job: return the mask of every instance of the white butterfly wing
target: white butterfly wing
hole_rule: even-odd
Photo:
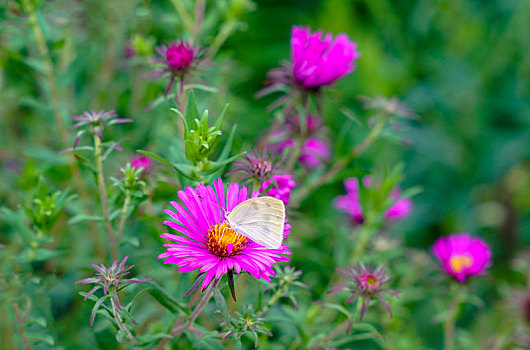
[[[285,216],[285,207],[282,200],[268,196],[252,198],[243,202],[236,206],[227,218],[229,224],[237,232],[257,243],[266,247],[276,249],[280,247],[283,240]]]

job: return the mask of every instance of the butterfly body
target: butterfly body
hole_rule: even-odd
[[[277,249],[281,246],[283,239],[285,219],[285,207],[283,201],[273,197],[266,196],[248,199],[236,206],[232,211],[225,214],[225,218],[230,227],[239,234],[246,237],[259,244],[268,248]]]

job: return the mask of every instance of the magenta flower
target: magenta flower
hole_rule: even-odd
[[[173,220],[164,221],[164,224],[178,231],[180,235],[165,233],[160,236],[174,242],[164,245],[168,250],[159,255],[159,259],[164,259],[165,264],[175,264],[181,273],[195,270],[199,270],[204,291],[213,279],[218,280],[223,274],[228,274],[230,284],[234,269],[237,275],[243,270],[251,274],[258,279],[264,279],[270,282],[270,277],[276,275],[272,267],[278,261],[285,262],[290,260],[285,256],[290,254],[288,246],[284,244],[278,249],[270,249],[260,245],[243,236],[236,233],[226,222],[224,218],[225,212],[231,211],[238,204],[249,198],[247,188],[232,182],[225,193],[222,180],[213,181],[213,187],[200,184],[195,188],[189,187],[178,192],[181,203],[171,202],[176,211],[164,210]],[[285,224],[284,238],[290,233],[290,224]],[[259,193],[255,191],[250,197],[257,197]]]
[[[148,76],[154,79],[164,75],[168,77],[169,81],[165,91],[165,96],[167,97],[176,79],[180,79],[180,92],[183,91],[185,76],[194,68],[200,64],[200,50],[189,43],[184,41],[176,41],[168,46],[164,45],[156,47],[155,50],[159,57],[153,57],[152,62],[159,66],[149,73]]]
[[[131,161],[131,166],[136,169],[143,168],[143,172],[146,173],[150,171],[153,165],[151,159],[148,157],[144,155],[136,155]]]
[[[483,274],[485,270],[491,266],[491,252],[487,243],[480,238],[471,236],[467,233],[461,233],[459,234],[453,234],[446,237],[440,237],[434,244],[432,248],[432,253],[440,262],[445,272],[454,277],[460,282],[464,282],[468,277]]]
[[[400,292],[387,288],[383,288],[383,285],[391,281],[395,277],[387,277],[387,273],[381,265],[376,270],[372,267],[366,267],[361,263],[356,267],[347,267],[343,269],[337,269],[337,272],[346,277],[347,281],[334,285],[328,294],[344,291],[353,293],[346,301],[346,305],[358,297],[364,297],[362,308],[360,314],[360,321],[363,317],[372,297],[376,297],[385,307],[392,317],[392,312],[389,304],[381,293],[386,292],[393,296],[398,296]]]
[[[293,67],[293,74],[296,82],[306,88],[316,88],[334,83],[337,80],[353,71],[355,68],[354,61],[358,59],[359,54],[356,50],[356,44],[350,40],[345,34],[339,34],[334,40],[331,33],[324,34],[321,30],[311,33],[310,27],[301,27],[295,26],[292,28],[291,47],[291,56]]]
[[[329,161],[330,157],[330,146],[325,142],[316,138],[308,138],[302,148],[300,157],[299,158],[299,163],[304,167],[309,169],[313,169],[321,167],[325,163]]]
[[[297,138],[303,137],[305,140],[298,159],[299,164],[306,169],[313,169],[321,167],[325,163],[329,161],[331,153],[331,148],[328,142],[324,141],[326,139],[324,136],[325,131],[322,125],[321,118],[309,115],[305,118],[306,124],[304,131],[300,126],[300,118],[296,115],[288,117],[281,129],[269,132],[267,149],[273,153],[280,154],[286,150],[295,146]]]
[[[276,175],[272,176],[272,180],[268,180],[264,182],[262,186],[261,191],[263,191],[272,184],[272,186],[265,194],[279,199],[283,201],[286,206],[289,202],[291,190],[297,185],[291,176],[287,174],[282,175]]]
[[[364,222],[363,210],[362,208],[360,195],[359,182],[357,178],[349,178],[344,181],[344,186],[347,192],[345,195],[342,195],[335,198],[334,203],[336,208],[349,214],[354,222],[360,224]],[[384,218],[389,221],[396,220],[396,221],[401,220],[409,216],[413,207],[412,201],[408,198],[400,198],[400,189],[396,188],[392,192],[390,196],[394,203],[385,211]],[[362,179],[364,187],[371,188],[373,182],[370,176],[366,176]]]

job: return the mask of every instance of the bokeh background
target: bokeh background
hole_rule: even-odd
[[[263,86],[267,71],[289,57],[290,30],[294,24],[347,35],[357,43],[361,54],[356,71],[340,81],[326,93],[324,117],[336,159],[361,139],[358,129],[339,110],[344,107],[362,114],[358,95],[399,96],[420,118],[401,123],[396,137],[380,141],[334,181],[313,193],[294,214],[292,259],[294,266],[304,272],[303,281],[312,287],[315,294],[304,296],[309,300],[325,294],[335,268],[347,262],[342,233],[347,230],[346,219],[330,205],[334,197],[344,192],[340,178],[363,174],[379,166],[404,164],[405,179],[401,187],[421,186],[424,190],[414,198],[414,212],[408,219],[392,227],[387,234],[404,242],[404,250],[420,251],[416,263],[393,260],[394,272],[405,276],[424,270],[429,248],[437,237],[454,232],[468,232],[485,238],[493,247],[494,263],[489,276],[476,285],[478,295],[485,301],[486,311],[477,322],[480,307],[471,305],[464,314],[460,326],[469,328],[469,338],[480,344],[481,329],[495,329],[502,320],[493,318],[503,297],[498,285],[522,283],[522,278],[510,269],[512,258],[530,245],[530,2],[523,0],[478,1],[438,0],[400,1],[378,0],[256,1],[251,11],[238,13],[238,30],[227,39],[214,60],[216,67],[203,79],[223,93],[197,92],[200,107],[219,113],[225,103],[231,103],[224,122],[226,130],[238,125],[233,153],[248,151],[275,117],[265,109],[275,98],[255,99],[255,93]],[[165,82],[145,80],[152,46],[181,38],[184,28],[170,1],[35,1],[38,15],[51,56],[60,98],[60,115],[69,126],[69,117],[83,111],[115,108],[120,116],[132,118],[136,123],[109,130],[108,138],[123,141],[124,152],[114,155],[106,164],[108,174],[114,174],[139,148],[168,155],[178,129],[165,101],[147,111],[143,109],[162,94]],[[0,205],[13,208],[27,201],[37,174],[43,174],[51,188],[65,189],[71,185],[65,156],[56,154],[62,147],[52,115],[51,93],[37,42],[20,2],[9,1],[0,3]],[[56,325],[56,335],[64,347],[86,347],[79,340],[92,338],[88,323],[88,308],[84,308],[73,282],[85,276],[92,261],[89,237],[82,235],[83,225],[67,226],[73,235],[58,232],[58,245],[66,256],[47,292]],[[122,252],[134,255],[138,273],[167,281],[166,288],[181,296],[192,276],[179,277],[177,284],[174,270],[155,261],[162,250],[155,220],[129,220],[129,234],[141,247],[125,246]],[[440,329],[429,324],[433,309],[428,300],[415,295],[397,312],[398,318],[389,327],[397,334],[406,328],[417,347],[441,347]],[[206,21],[200,44],[209,45],[225,15],[221,0]],[[158,215],[177,197],[170,184],[160,184],[155,193],[154,204]],[[0,243],[8,241],[15,231],[6,222],[0,222]],[[126,59],[124,49],[134,41],[146,50]],[[72,214],[82,209],[74,203],[61,218],[64,224]],[[240,281],[239,290],[252,287],[250,279]],[[79,338],[69,333],[75,328]]]

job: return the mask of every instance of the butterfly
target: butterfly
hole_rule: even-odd
[[[284,232],[285,214],[285,207],[282,200],[268,196],[264,196],[249,199],[237,205],[232,211],[225,214],[225,219],[232,229],[238,233],[267,248],[278,249],[282,244]]]

